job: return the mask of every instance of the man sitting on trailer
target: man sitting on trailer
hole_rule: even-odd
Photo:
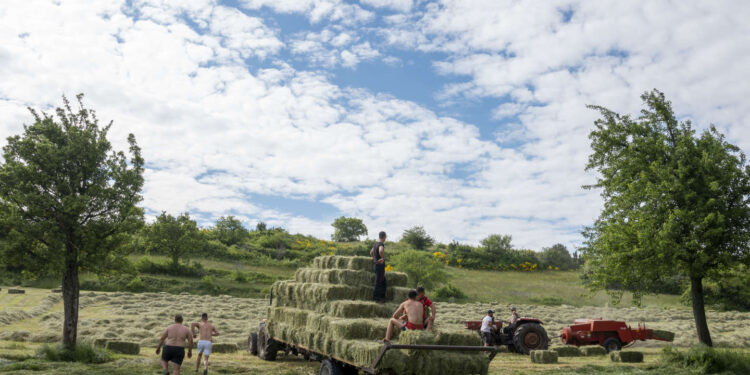
[[[515,328],[517,323],[520,319],[520,318],[519,314],[518,314],[515,306],[511,306],[510,311],[511,309],[511,317],[509,322],[509,325],[503,329],[504,334],[505,333],[512,333]]]
[[[424,329],[423,312],[424,314],[422,303],[416,299],[417,297],[417,293],[414,289],[408,292],[408,299],[399,306],[389,321],[385,338],[383,341],[384,344],[389,344],[392,333],[394,329],[401,329],[402,326],[409,330],[420,330]],[[405,314],[407,319],[403,319]]]
[[[425,329],[431,329],[433,328],[436,310],[434,305],[432,301],[426,296],[425,288],[422,286],[418,286],[416,290],[418,294],[416,299],[421,302],[423,306],[423,317]],[[430,314],[428,317],[428,307],[430,310]]]

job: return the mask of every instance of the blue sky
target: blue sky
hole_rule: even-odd
[[[749,13],[750,3],[739,1],[694,2],[584,1],[264,0],[215,1],[102,0],[90,4],[41,0],[32,2],[12,1],[0,12],[0,137],[18,133],[30,118],[25,106],[47,109],[60,104],[62,94],[86,93],[86,101],[103,119],[115,121],[109,138],[121,149],[128,133],[134,133],[147,159],[144,205],[148,214],[189,212],[205,227],[222,215],[236,215],[250,228],[259,221],[327,239],[335,216],[360,216],[373,234],[386,229],[395,240],[409,226],[422,225],[439,240],[476,243],[491,233],[511,234],[517,247],[539,249],[560,242],[572,248],[581,243],[580,230],[596,218],[602,205],[598,193],[580,189],[597,177],[583,170],[589,150],[587,136],[597,115],[584,106],[597,103],[621,112],[638,113],[641,93],[656,87],[667,93],[678,113],[702,128],[713,122],[744,150],[750,148],[749,86],[742,82],[750,66],[750,27],[740,16]]]

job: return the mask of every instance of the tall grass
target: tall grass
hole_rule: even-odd
[[[59,344],[45,344],[38,349],[37,355],[49,361],[60,362],[76,362],[94,364],[104,363],[112,360],[112,356],[110,352],[105,349],[94,346],[93,342],[85,341],[81,341],[72,349],[68,349]]]
[[[661,361],[666,365],[678,366],[687,370],[694,370],[699,373],[704,374],[728,374],[745,375],[750,374],[750,354],[736,350],[728,349],[717,349],[702,345],[692,347],[686,351],[679,351],[670,347],[666,347],[662,350],[661,357]]]

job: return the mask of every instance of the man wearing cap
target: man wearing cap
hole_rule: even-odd
[[[511,306],[510,311],[511,309],[511,317],[509,321],[509,325],[503,329],[504,333],[511,333],[515,327],[520,318],[519,314],[518,314],[515,306]]]
[[[493,345],[492,332],[496,330],[496,327],[494,323],[494,310],[487,310],[487,316],[483,317],[482,324],[480,329],[481,337],[482,335],[483,346],[487,347]]]

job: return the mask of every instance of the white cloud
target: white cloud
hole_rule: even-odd
[[[414,2],[413,0],[360,0],[361,3],[374,7],[379,8],[387,8],[395,10],[401,12],[407,12],[413,8]]]

